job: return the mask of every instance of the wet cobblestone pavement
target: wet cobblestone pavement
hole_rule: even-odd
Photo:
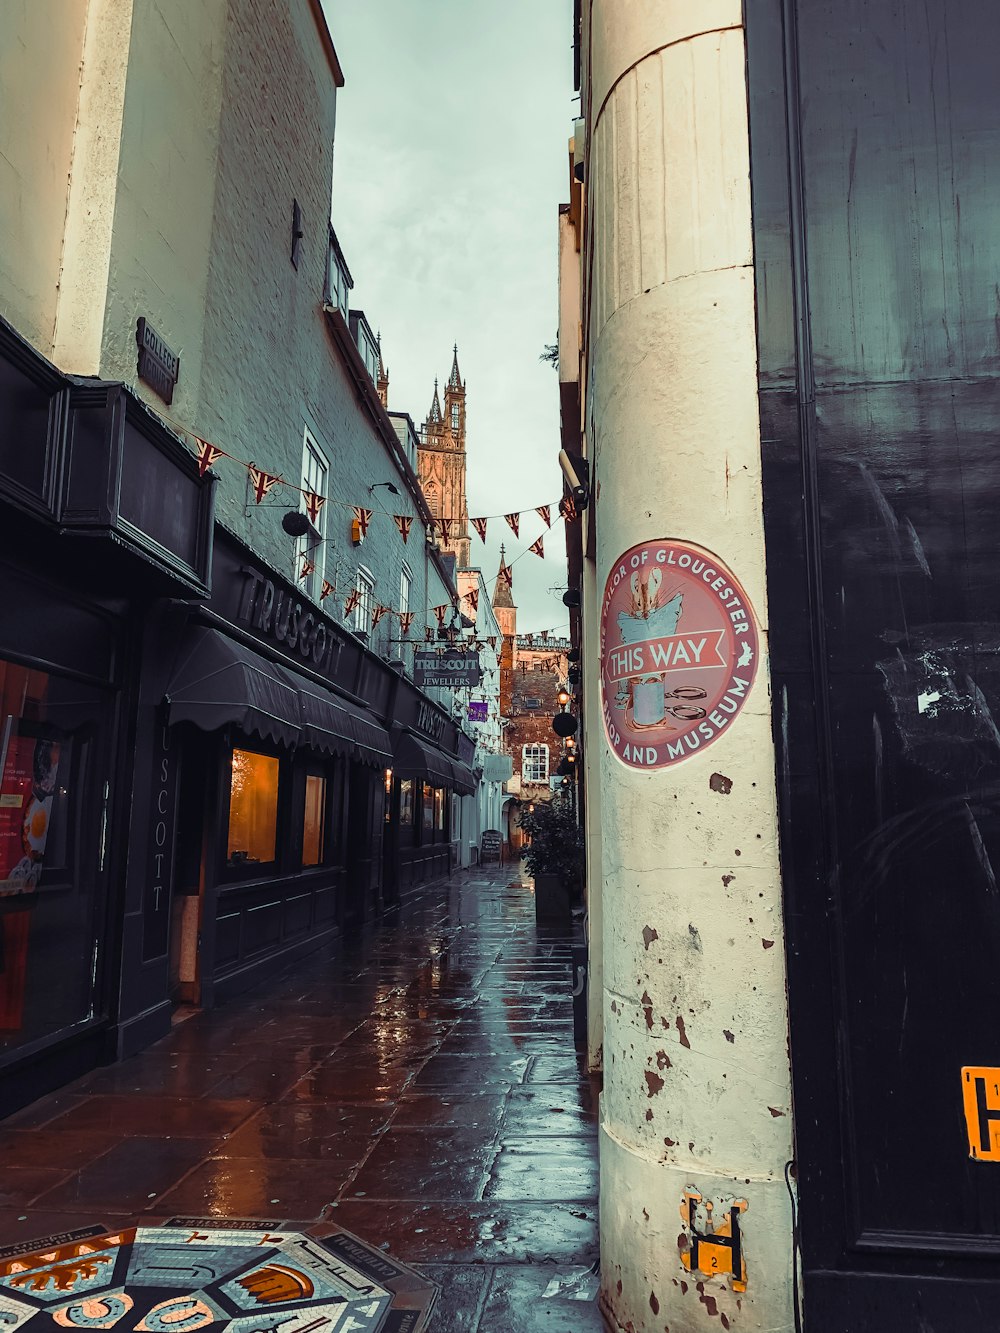
[[[359,940],[310,957],[235,1001],[179,1022],[168,1037],[134,1059],[95,1072],[0,1123],[0,1246],[90,1224],[187,1216],[309,1220],[324,1216],[422,1269],[443,1287],[432,1333],[589,1333],[602,1327],[588,1270],[597,1261],[597,1087],[573,1045],[569,933],[535,925],[531,889],[503,869],[466,871],[420,891]]]

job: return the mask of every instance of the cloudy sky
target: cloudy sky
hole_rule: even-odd
[[[559,500],[558,375],[538,357],[557,335],[557,207],[568,195],[567,145],[576,108],[572,85],[572,0],[322,0],[347,83],[339,95],[332,217],[355,282],[352,301],[380,332],[390,378],[389,409],[409,412],[419,426],[429,410],[435,376],[447,380],[455,342],[467,389],[469,513],[495,515]],[[565,626],[565,571],[562,524],[554,526],[543,562],[529,552],[513,567],[519,631]],[[491,588],[496,574],[500,541],[505,540],[508,560],[520,556],[545,526],[530,513],[517,540],[502,519],[491,521],[485,549],[472,533],[472,559],[481,563]]]

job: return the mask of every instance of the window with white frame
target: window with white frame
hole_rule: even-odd
[[[527,783],[544,783],[548,781],[549,771],[549,745],[539,744],[537,745],[526,745],[522,747],[522,780]]]
[[[402,615],[410,610],[410,602],[412,583],[412,572],[408,564],[404,561],[401,567],[399,605],[398,610]]]
[[[458,433],[460,426],[460,405],[456,402],[451,404],[451,428],[454,433]]]
[[[372,629],[372,616],[374,605],[374,593],[375,581],[373,575],[363,567],[358,567],[355,589],[359,595],[354,614],[354,622],[353,627],[355,631],[363,631],[370,634]]]
[[[297,540],[295,577],[307,594],[315,600],[319,599],[325,572],[327,505],[320,506],[314,517],[310,517],[305,495],[300,496],[300,509],[309,519],[309,530]],[[327,497],[329,481],[329,462],[307,427],[304,432],[302,471],[302,490]],[[302,578],[306,560],[314,566],[311,572]]]

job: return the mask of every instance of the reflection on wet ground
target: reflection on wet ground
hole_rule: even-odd
[[[444,1288],[432,1327],[435,1333],[529,1333],[536,1329],[584,1333],[601,1328],[589,1269],[597,1260],[596,1086],[573,1046],[569,933],[535,925],[531,889],[505,871],[481,868],[419,891],[359,940],[313,956],[231,1003],[177,1023],[168,1037],[135,1059],[96,1072],[0,1123],[0,1245],[141,1214],[146,1221],[178,1215],[309,1220],[323,1215],[424,1269]]]

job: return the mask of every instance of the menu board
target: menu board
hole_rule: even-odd
[[[8,715],[0,739],[0,896],[5,897],[34,892],[39,887],[51,825],[62,742],[38,726]]]

